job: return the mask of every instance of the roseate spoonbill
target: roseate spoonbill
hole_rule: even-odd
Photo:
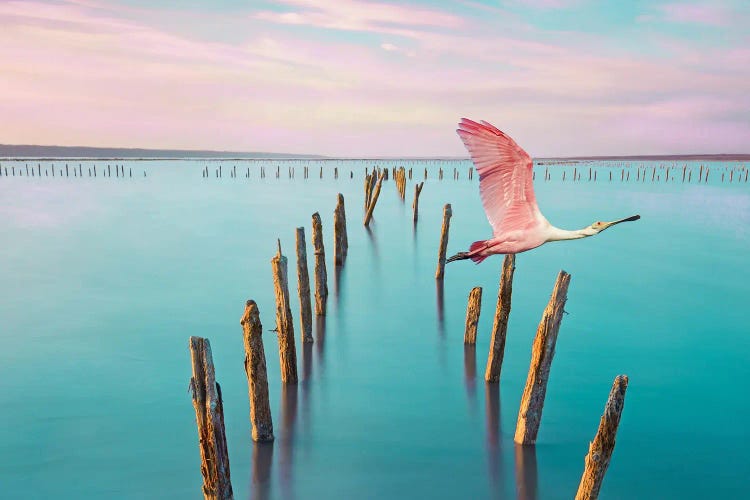
[[[514,140],[492,125],[484,121],[479,123],[463,118],[456,130],[469,152],[480,177],[480,195],[484,209],[493,231],[492,238],[472,243],[468,252],[460,252],[449,258],[447,262],[469,259],[478,264],[492,254],[515,254],[530,250],[548,242],[583,238],[595,235],[621,222],[638,220],[641,216],[637,215],[610,222],[598,221],[580,230],[564,230],[551,225],[538,208],[535,197],[532,178],[532,159]]]

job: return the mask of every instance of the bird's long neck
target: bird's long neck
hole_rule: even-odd
[[[548,233],[547,242],[567,240],[583,238],[597,234],[588,227],[577,230],[566,230],[558,228],[554,226],[550,226]]]

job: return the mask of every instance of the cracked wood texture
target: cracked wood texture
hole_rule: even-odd
[[[313,342],[312,329],[312,318],[310,286],[309,274],[307,262],[305,233],[303,226],[296,229],[296,247],[297,263],[298,293],[300,304],[301,337],[303,343],[309,342]]]
[[[293,320],[290,308],[287,269],[287,258],[281,254],[280,243],[278,253],[271,259],[275,294],[277,335],[278,336],[281,377],[283,383],[297,383],[298,379],[295,341],[294,337]]]
[[[266,362],[262,337],[262,326],[257,305],[254,300],[248,300],[240,323],[243,328],[243,332],[245,351],[245,368],[248,384],[250,407],[250,417],[252,428],[252,440],[257,441],[274,441],[272,418],[269,400]]]
[[[464,343],[473,345],[476,344],[477,328],[478,323],[481,310],[482,287],[475,287],[470,292],[468,299],[465,328]]]
[[[512,292],[512,285],[515,267],[515,255],[510,254],[504,256],[500,281],[499,285],[497,302],[490,343],[490,347],[485,374],[485,380],[488,382],[499,382],[504,356],[504,351],[506,342],[508,321],[511,308]]]
[[[343,195],[339,192],[338,197],[337,205],[334,211],[333,221],[334,229],[334,264],[337,266],[343,265],[348,252],[348,240],[346,224],[346,220],[344,199]]]
[[[539,429],[551,364],[554,356],[556,342],[567,296],[567,292],[570,281],[570,275],[564,271],[559,272],[549,303],[545,309],[534,340],[530,367],[519,411],[516,430],[514,439],[516,443],[526,445],[535,443]]]
[[[216,381],[211,349],[209,339],[191,336],[189,340],[192,365],[192,376],[190,384],[198,431],[203,481],[202,491],[206,500],[222,500],[233,499],[233,494],[230,476],[229,459],[224,424],[223,405],[220,386]]]
[[[315,311],[317,316],[324,316],[326,313],[326,306],[328,294],[327,281],[327,272],[326,268],[322,226],[320,215],[317,212],[312,215],[312,235],[315,261],[314,268],[315,292]]]
[[[576,496],[576,500],[592,500],[598,498],[603,479],[609,465],[614,448],[616,435],[624,406],[625,395],[628,383],[628,377],[624,375],[619,375],[615,379],[602,415],[597,433],[594,439],[590,444],[588,453],[585,459],[585,467]]]
[[[437,279],[443,279],[446,260],[446,254],[450,224],[450,220],[452,216],[452,211],[451,204],[446,204],[444,207],[443,219],[437,267],[435,277]]]

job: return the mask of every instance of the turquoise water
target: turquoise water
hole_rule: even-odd
[[[205,336],[211,340],[218,381],[222,383],[226,428],[236,498],[572,498],[614,376],[631,377],[614,456],[602,490],[602,498],[730,498],[744,495],[749,469],[747,300],[750,296],[750,186],[740,164],[712,164],[709,183],[697,183],[698,164],[691,164],[692,183],[681,183],[682,165],[664,182],[664,165],[644,164],[656,168],[662,182],[620,182],[621,165],[593,164],[598,181],[588,182],[588,164],[549,167],[552,179],[542,181],[546,165],[536,166],[536,191],[541,209],[554,225],[577,228],[638,213],[643,218],[582,241],[557,242],[519,256],[501,385],[487,386],[483,379],[502,257],[449,264],[445,280],[441,321],[434,273],[443,204],[453,203],[449,255],[491,235],[480,205],[477,178],[468,181],[465,162],[377,162],[379,165],[412,165],[422,177],[425,164],[431,172],[420,198],[420,217],[416,228],[411,223],[412,180],[402,203],[392,182],[385,183],[369,233],[362,226],[362,173],[376,162],[295,162],[296,179],[288,179],[288,162],[265,162],[267,178],[259,179],[259,163],[222,161],[223,178],[215,178],[216,162],[171,161],[113,162],[113,177],[0,177],[0,486],[5,498],[201,498],[195,417],[187,388],[190,376],[188,336]],[[329,316],[316,324],[314,346],[297,346],[301,382],[282,391],[275,333],[264,333],[276,442],[264,447],[251,442],[240,318],[247,298],[257,300],[265,330],[275,327],[270,259],[278,237],[293,266],[294,227],[305,225],[310,256],[310,214],[318,210],[323,218],[330,287]],[[512,440],[533,337],[560,268],[573,276],[551,373],[537,446],[517,449]],[[337,279],[332,262],[332,214],[338,192],[345,195],[349,230],[349,259]],[[467,295],[474,285],[485,289],[476,350],[465,350],[462,340]],[[296,334],[299,337],[296,273],[289,269]],[[114,162],[134,177],[114,178]],[[40,162],[42,174],[64,162]],[[581,182],[571,182],[573,168],[583,172]],[[309,180],[301,176],[301,165],[311,164]],[[435,176],[440,165],[447,170],[441,182]],[[460,180],[453,180],[452,167],[459,165]]]

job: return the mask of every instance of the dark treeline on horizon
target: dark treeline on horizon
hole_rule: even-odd
[[[51,159],[65,158],[74,159],[149,159],[153,158],[164,159],[198,158],[209,159],[293,159],[370,160],[401,159],[407,160],[418,159],[463,160],[469,158],[456,156],[414,157],[394,157],[390,156],[374,157],[331,157],[319,155],[258,152],[232,152],[228,151],[128,148],[83,147],[69,146],[10,145],[0,144],[0,158],[18,158]],[[534,158],[534,162],[567,161],[615,161],[620,160],[643,161],[687,161],[692,160],[713,161],[750,161],[750,154],[739,153],[735,154],[683,154],[661,155],[623,155],[539,157]]]
[[[0,144],[0,157],[9,158],[16,158],[20,157],[31,158],[111,158],[115,159],[122,158],[215,158],[229,159],[252,158],[266,159],[297,158],[306,158],[315,159],[324,157],[315,155],[255,152],[242,152],[191,150],[170,150],[135,148],[115,148],[93,147],[61,146],[17,145],[6,145]]]

